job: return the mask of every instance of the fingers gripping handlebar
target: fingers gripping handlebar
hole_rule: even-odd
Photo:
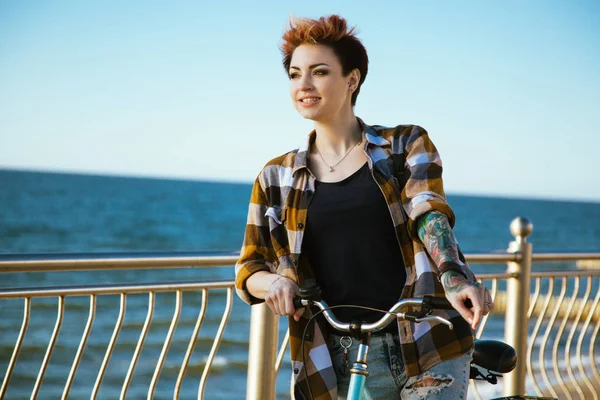
[[[309,304],[310,301],[318,302],[322,300],[321,295],[321,291],[319,287],[314,279],[307,279],[304,283],[299,290],[299,296],[295,296],[293,299],[293,304],[295,309],[302,308]],[[303,304],[302,300],[306,300],[309,301]]]

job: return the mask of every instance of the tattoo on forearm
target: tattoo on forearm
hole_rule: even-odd
[[[441,265],[445,262],[452,262],[460,264],[458,249],[458,245],[448,219],[446,215],[437,211],[433,211],[426,214],[417,221],[418,225],[418,233],[419,237],[425,246],[437,266]]]
[[[442,274],[441,281],[447,293],[454,293],[459,292],[468,286],[472,286],[479,283],[475,282],[469,282],[465,276],[460,273],[456,271],[451,270]]]

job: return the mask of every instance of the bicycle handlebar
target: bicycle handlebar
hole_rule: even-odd
[[[451,309],[453,308],[447,299],[433,296],[425,296],[421,298],[408,298],[400,300],[390,308],[387,314],[377,321],[373,323],[365,323],[358,326],[360,333],[372,333],[383,329],[396,318],[417,322],[430,321],[437,321],[446,325],[452,330],[454,325],[449,321],[439,316],[427,315],[434,309]],[[304,299],[296,295],[293,300],[295,309],[313,305],[320,309],[328,322],[334,329],[344,332],[354,332],[357,327],[353,324],[340,322],[334,315],[328,305],[322,300]],[[398,312],[408,307],[417,307],[421,309],[423,313],[416,313]]]

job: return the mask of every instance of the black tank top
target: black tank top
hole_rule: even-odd
[[[303,255],[307,257],[314,271],[317,282],[321,289],[323,298],[329,305],[352,304],[373,307],[387,310],[400,298],[406,279],[406,273],[392,219],[381,189],[377,185],[366,162],[360,169],[344,180],[334,183],[316,182],[315,192],[308,209],[306,228],[303,240]],[[351,308],[340,308],[332,310],[338,319],[344,322],[359,321],[372,322],[382,317],[381,313]]]

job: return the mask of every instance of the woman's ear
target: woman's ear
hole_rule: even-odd
[[[358,87],[360,80],[360,72],[359,70],[355,68],[349,73],[348,78],[349,91],[354,92]]]

